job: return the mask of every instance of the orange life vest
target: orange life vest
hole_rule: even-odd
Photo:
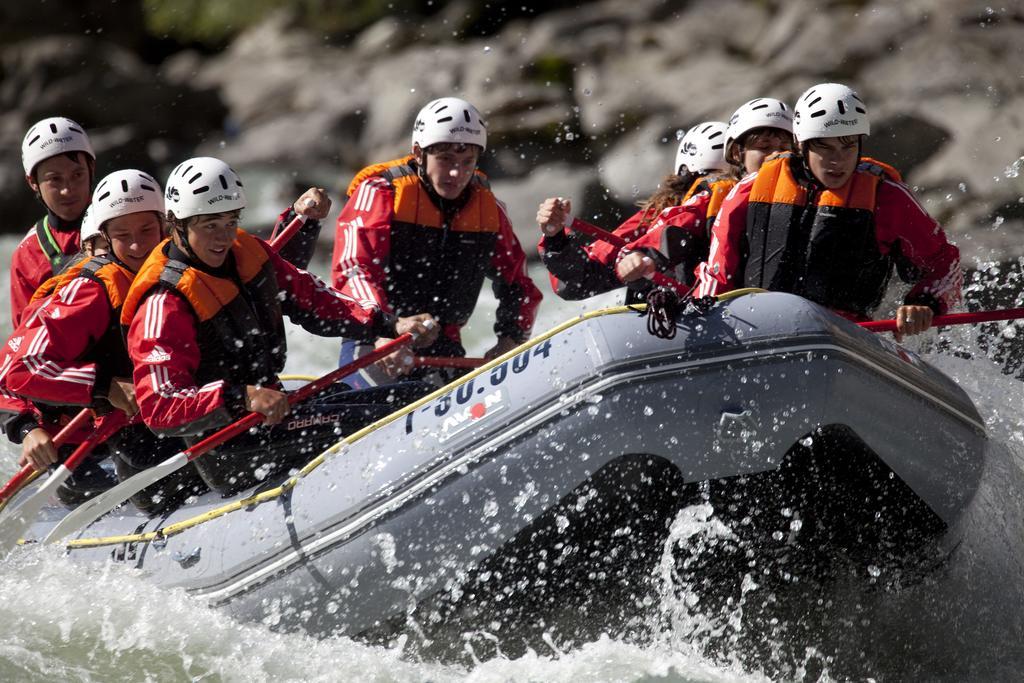
[[[367,179],[377,177],[386,180],[394,192],[393,218],[390,228],[390,247],[387,279],[384,283],[389,302],[398,316],[429,312],[444,325],[463,325],[471,315],[490,265],[501,224],[501,210],[484,173],[476,171],[465,193],[457,200],[445,201],[430,194],[420,177],[412,155],[367,167],[357,174],[348,188],[349,196]]]
[[[277,374],[283,370],[286,354],[286,340],[275,271],[267,253],[257,239],[239,228],[231,250],[232,277],[216,275],[170,256],[171,240],[166,240],[155,248],[141,268],[128,294],[121,312],[121,324],[126,332],[145,298],[158,289],[171,290],[188,302],[196,317],[201,361],[196,377],[200,384],[220,379],[243,384],[270,384],[277,381]]]
[[[900,181],[899,173],[889,165],[864,157],[850,180],[842,187],[835,190],[820,187],[808,180],[797,181],[806,176],[801,157],[786,152],[770,158],[759,170],[751,188],[747,216],[744,285],[799,294],[828,307],[866,316],[881,302],[892,270],[892,259],[880,251],[876,237],[874,216],[878,187],[885,178]]]
[[[701,177],[694,181],[683,200],[684,203],[700,192],[707,191],[711,196],[706,213],[708,230],[720,210],[723,201],[735,185],[737,181],[732,177],[709,174]]]

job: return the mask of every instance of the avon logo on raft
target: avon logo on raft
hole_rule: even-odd
[[[503,389],[499,388],[489,394],[483,396],[478,400],[447,416],[442,423],[438,440],[442,443],[454,437],[485,418],[509,407],[508,401]]]

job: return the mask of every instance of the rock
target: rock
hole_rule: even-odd
[[[574,214],[581,216],[590,216],[607,209],[607,204],[602,198],[596,172],[591,168],[560,163],[539,167],[525,178],[513,181],[496,181],[491,184],[497,198],[505,203],[509,216],[517,235],[528,255],[536,256],[535,246],[540,237],[535,220],[538,205],[546,198],[556,196],[566,197],[572,200]]]
[[[283,115],[245,128],[237,137],[222,145],[219,140],[211,140],[198,149],[197,153],[219,156],[233,165],[276,163],[299,167],[305,164],[328,164],[339,168],[359,166],[364,160],[358,141],[365,122],[361,117],[352,113],[340,113],[328,110],[313,110]]]
[[[965,99],[991,99],[997,104],[1016,94],[1024,93],[1024,82],[1017,73],[1005,68],[1007,60],[1020,60],[1024,55],[1019,40],[1014,44],[1005,46],[1005,50],[993,50],[993,46],[981,40],[981,36],[971,33],[951,39],[944,36],[938,39],[928,30],[901,44],[889,58],[873,62],[857,75],[857,82],[869,105],[887,101],[919,103],[923,106],[930,106],[933,98],[946,95],[955,95]]]
[[[19,150],[24,131],[35,121],[48,116],[63,115],[74,119],[87,128],[98,156],[97,175],[103,175],[119,168],[135,166],[158,172],[158,165],[167,160],[152,158],[149,153],[160,148],[190,151],[208,132],[219,128],[225,110],[216,94],[162,81],[154,68],[140,61],[134,54],[116,45],[81,36],[53,36],[5,46],[0,52],[3,79],[0,83],[0,109],[6,112],[0,125],[0,143],[8,150]],[[14,184],[10,188],[0,188],[0,208],[14,224],[30,221],[38,210],[34,202],[26,202],[24,193]],[[18,174],[19,156],[16,152],[5,157],[6,178]]]
[[[631,45],[640,46],[655,41],[670,60],[685,59],[710,52],[725,51],[747,55],[752,54],[763,39],[763,31],[748,29],[769,24],[770,16],[768,9],[764,4],[747,2],[743,0],[705,0],[690,3],[686,10],[659,22],[646,22],[630,28],[627,39]]]
[[[630,205],[651,195],[665,176],[671,174],[679,140],[686,129],[665,117],[657,117],[645,123],[640,129],[621,138],[609,152],[602,156],[598,167],[600,180],[612,198],[621,203]]]
[[[912,112],[903,111],[887,116],[874,114],[872,124],[872,133],[865,141],[864,152],[868,155],[892,164],[906,177],[913,175],[915,169],[939,152],[950,140],[952,135],[951,131],[926,117]]]
[[[686,127],[705,120],[727,120],[739,105],[748,100],[765,94],[763,80],[757,71],[738,59],[719,53],[713,53],[681,63],[667,62],[657,50],[648,50],[622,56],[614,62],[579,68],[575,91],[579,99],[584,134],[625,133],[633,123],[654,115],[669,116]]]
[[[111,2],[107,0],[45,0],[41,2],[7,2],[0,4],[0,45],[9,45],[19,41],[37,39],[44,34],[61,34],[83,36],[93,36],[129,49],[144,49],[146,42],[152,40],[146,35],[143,3],[133,2]]]
[[[363,30],[355,40],[353,47],[356,54],[372,57],[385,51],[394,49],[403,44],[410,36],[405,24],[394,17],[385,17]]]
[[[39,7],[14,3],[0,11],[0,142],[14,151],[31,121],[58,112],[89,126],[104,164],[168,165],[197,150],[218,154],[265,177],[314,168],[339,179],[364,165],[407,153],[414,114],[431,98],[455,94],[475,102],[488,120],[490,145],[483,162],[533,242],[535,204],[551,193],[580,195],[586,211],[611,228],[627,214],[634,199],[648,195],[670,168],[676,132],[703,120],[727,120],[738,105],[754,97],[773,96],[791,103],[812,84],[830,79],[852,84],[865,97],[874,127],[865,150],[895,164],[953,234],[977,254],[993,249],[1019,250],[1023,185],[1007,171],[1022,154],[1024,81],[1020,76],[1024,14],[1017,8],[973,0],[863,0],[781,0],[597,1],[576,7],[559,0],[537,14],[490,7],[494,17],[482,15],[480,4],[464,0],[432,7],[424,21],[398,12],[367,27],[348,46],[326,45],[316,27],[300,29],[290,13],[276,13],[239,35],[227,49],[213,58],[185,49],[155,69],[126,50],[84,33],[105,16],[104,32],[120,44],[126,34],[108,20],[121,6],[100,7],[97,1],[48,0]],[[0,159],[0,208],[18,229],[36,209],[23,186],[16,153]],[[153,61],[168,45],[137,30],[140,11],[132,6],[125,24],[142,37],[140,51]],[[44,15],[48,26],[64,26],[72,35],[13,41]]]
[[[1024,104],[1024,95],[995,110],[989,101],[968,99],[955,95],[929,99],[929,107],[921,107],[930,119],[952,133],[951,140],[940,152],[916,169],[909,179],[915,184],[950,191],[964,183],[975,197],[1004,197],[1010,193],[1024,194],[1024,187],[1018,185],[1019,177],[1007,178],[1014,172],[1007,172],[1023,151],[1016,143],[1024,136],[1024,122],[1018,111]],[[1006,187],[1013,181],[1013,189]]]

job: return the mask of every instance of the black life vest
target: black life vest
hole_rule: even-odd
[[[889,166],[867,158],[862,159],[851,179],[842,188],[831,190],[812,186],[811,182],[800,182],[796,178],[803,175],[800,158],[790,153],[770,158],[760,169],[751,189],[747,213],[744,286],[795,293],[828,307],[868,316],[880,304],[892,271],[893,259],[881,253],[876,236],[875,213],[878,186],[887,178],[900,181],[899,173]]]
[[[419,176],[411,157],[404,158],[368,167],[358,174],[350,185],[349,194],[365,179],[376,176],[387,180],[395,192],[394,215],[390,232],[390,248],[386,289],[388,300],[396,315],[403,316],[426,312],[431,314],[443,325],[464,325],[472,314],[486,275],[490,272],[490,265],[500,229],[500,208],[485,176],[477,170],[466,191],[470,193],[452,202],[451,211],[442,211],[430,196]]]

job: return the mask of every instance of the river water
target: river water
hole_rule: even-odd
[[[636,618],[648,624],[648,636],[642,639],[596,635],[590,642],[533,644],[521,655],[476,661],[470,649],[458,663],[425,662],[405,652],[403,639],[387,647],[366,645],[347,638],[314,639],[300,634],[277,633],[261,624],[241,624],[177,591],[158,590],[128,569],[75,565],[51,548],[21,549],[0,566],[0,616],[6,631],[0,642],[0,681],[543,681],[762,681],[772,677],[730,662],[729,652],[711,659],[701,653],[688,608],[686,586],[671,585],[676,578],[665,566],[673,548],[698,534],[709,537],[718,532],[714,511],[697,506],[685,509],[675,521],[662,557],[651,557],[650,576],[662,585],[653,604]],[[1024,384],[1002,373],[989,344],[979,343],[976,331],[962,327],[945,335],[941,344],[932,338],[909,343],[960,383],[975,400],[1008,467],[1024,470]],[[290,373],[319,374],[333,368],[338,344],[289,328]],[[615,302],[613,295],[579,304],[557,302],[545,283],[541,285],[547,296],[536,330],[543,330],[582,311]],[[471,355],[480,355],[491,342],[494,302],[486,288],[467,345]],[[807,667],[797,667],[787,679],[843,680],[844,676],[807,649]],[[0,473],[5,479],[14,472],[14,448],[4,441]],[[1020,673],[1020,662],[1010,661],[990,675],[1008,681]],[[901,663],[889,661],[881,678],[900,679]],[[0,239],[0,260],[7,260],[15,242],[11,237]],[[996,334],[1012,339],[1015,328],[1002,324]],[[960,643],[957,657],[972,657],[971,646]],[[731,627],[743,631],[742,612]],[[991,649],[977,655],[991,659]],[[1006,633],[1011,642],[1022,634]],[[6,273],[0,287],[7,292]],[[1024,564],[1016,552],[1018,571]],[[545,278],[533,267],[538,282]]]

